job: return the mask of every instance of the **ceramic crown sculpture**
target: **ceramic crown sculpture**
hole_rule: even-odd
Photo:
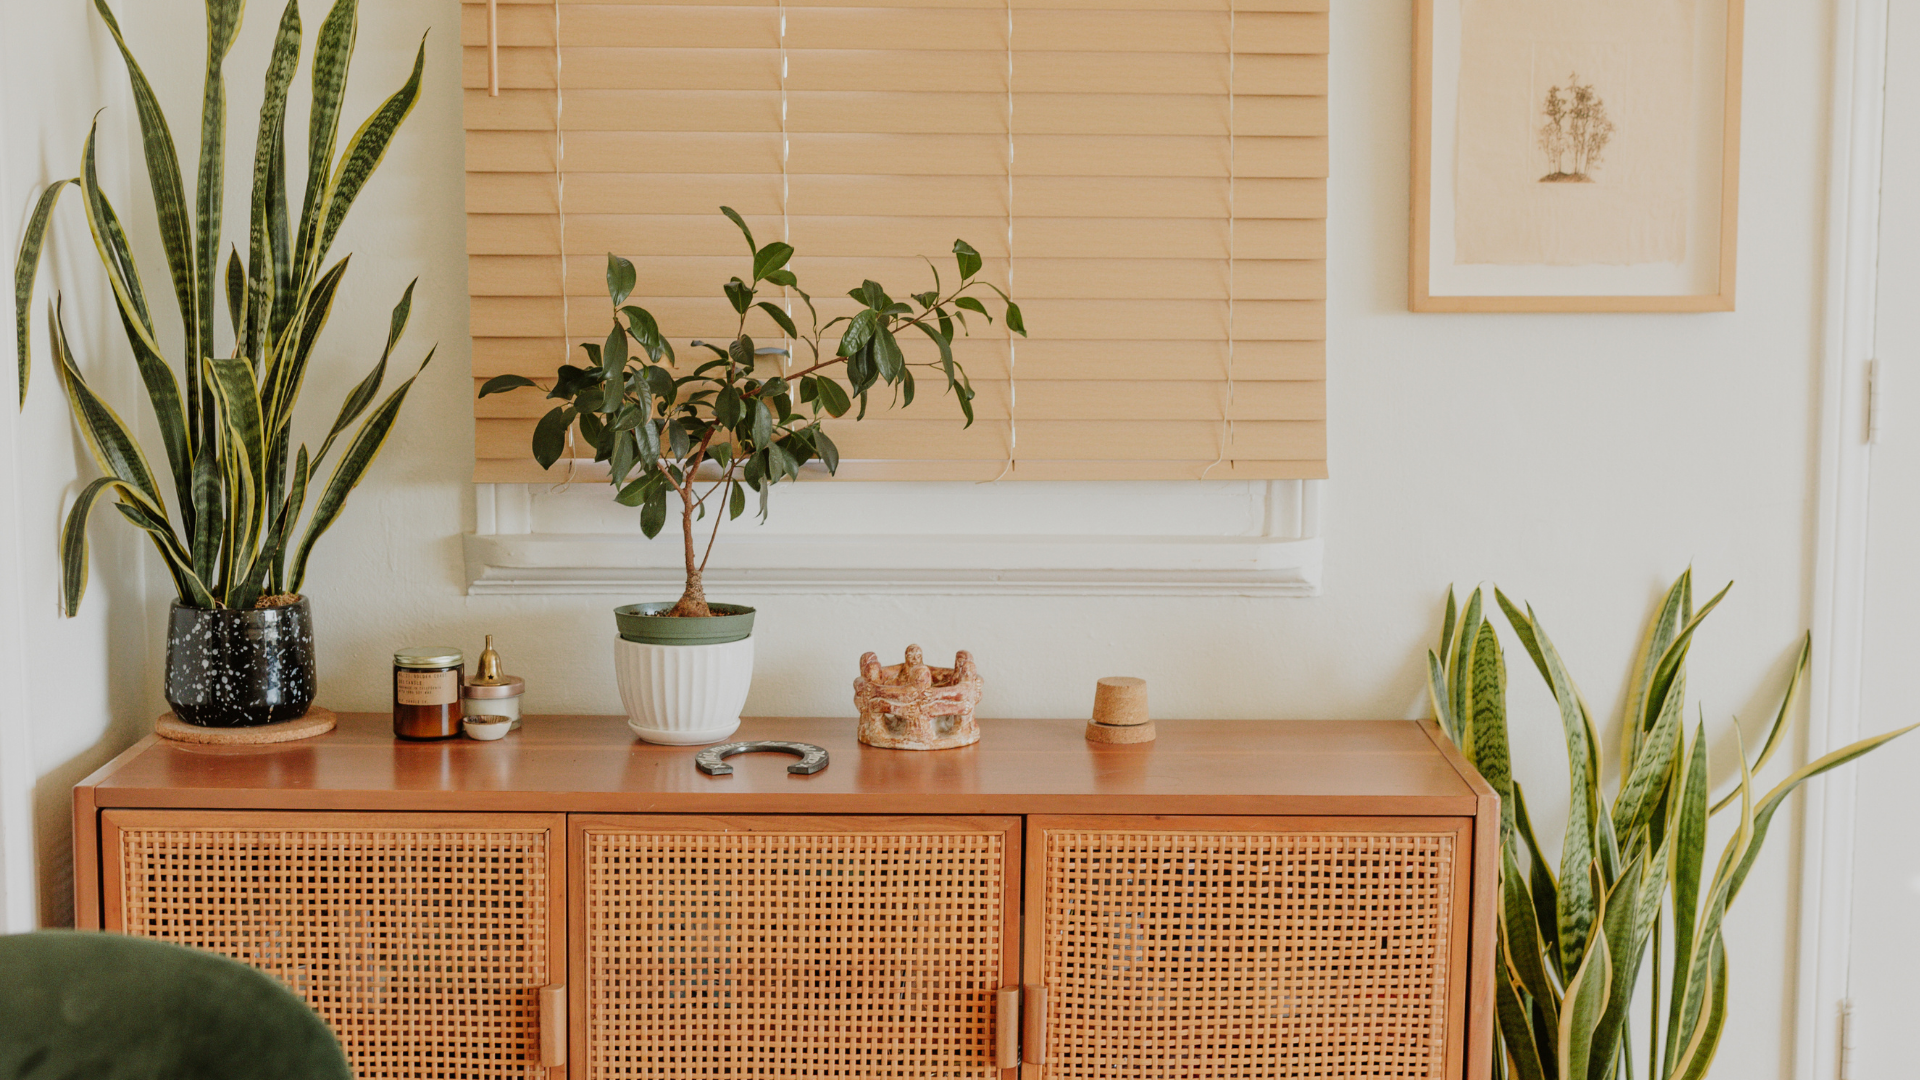
[[[859,714],[858,739],[864,744],[886,748],[916,750],[948,749],[973,744],[980,736],[974,713],[983,685],[970,652],[958,651],[953,668],[931,667],[924,663],[922,648],[914,644],[907,648],[903,664],[882,667],[875,652],[866,652],[860,659],[860,675],[854,682],[856,707]]]

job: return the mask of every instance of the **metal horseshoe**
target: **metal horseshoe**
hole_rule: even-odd
[[[797,755],[801,760],[786,767],[789,773],[804,775],[817,773],[828,765],[828,752],[823,748],[812,744],[780,741],[754,741],[722,744],[700,751],[695,758],[696,767],[702,772],[713,776],[730,775],[735,771],[723,759],[737,754],[761,752],[779,752]]]

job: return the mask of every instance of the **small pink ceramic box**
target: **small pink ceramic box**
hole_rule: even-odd
[[[980,737],[974,714],[983,686],[970,652],[959,651],[953,668],[931,667],[924,663],[922,648],[909,645],[902,664],[883,667],[873,651],[863,655],[860,662],[861,675],[854,681],[856,707],[859,714],[858,739],[863,744],[886,748],[917,750],[947,749],[973,744]]]

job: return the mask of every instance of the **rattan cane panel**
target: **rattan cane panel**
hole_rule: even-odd
[[[545,831],[218,829],[127,828],[121,834],[125,931],[226,954],[270,973],[302,995],[336,1032],[360,1080],[477,1080],[545,1077],[539,1062],[538,991],[548,980],[549,839]]]
[[[1001,980],[1006,937],[1004,836],[996,833],[681,833],[589,831],[585,843],[589,1077],[899,1077],[962,1078],[995,1076],[993,995]]]
[[[1042,972],[1047,991],[1048,1078],[1423,1078],[1440,1076],[1444,1066],[1448,963],[1456,867],[1453,835],[1306,835],[1048,830],[1046,835]]]

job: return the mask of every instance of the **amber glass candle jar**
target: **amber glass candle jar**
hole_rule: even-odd
[[[461,692],[464,670],[464,657],[460,650],[443,646],[426,646],[399,650],[394,657],[394,691],[393,722],[395,736],[407,739],[444,739],[462,734]]]

